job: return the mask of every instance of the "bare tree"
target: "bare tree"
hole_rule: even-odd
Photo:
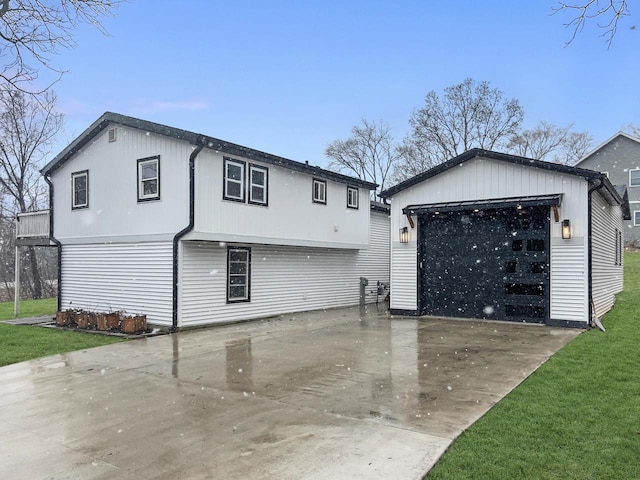
[[[623,131],[636,138],[640,139],[640,126],[636,125],[632,123],[629,123],[622,128],[622,132]]]
[[[512,136],[507,146],[507,150],[516,155],[570,165],[574,164],[590,150],[593,144],[593,138],[586,132],[572,132],[573,125],[561,127],[542,121],[535,128],[518,132]]]
[[[43,185],[39,170],[45,158],[50,152],[55,136],[63,127],[63,114],[56,112],[56,97],[52,92],[46,93],[37,99],[18,90],[0,92],[0,184],[5,194],[4,199],[5,211],[12,215],[22,212],[38,209],[45,200],[46,187]],[[29,247],[29,259],[33,281],[33,297],[40,298],[42,294],[42,285],[34,248]]]
[[[83,22],[92,25],[102,32],[106,33],[101,23],[104,17],[112,15],[114,10],[124,0],[0,0],[0,57],[3,62],[0,73],[0,82],[27,93],[36,94],[46,90],[50,85],[38,89],[34,85],[40,69],[44,68],[56,74],[59,79],[65,71],[51,62],[51,57],[59,53],[60,49],[69,49],[76,45],[72,32]]]
[[[347,140],[335,140],[326,147],[325,155],[330,158],[329,169],[353,175],[361,179],[379,184],[378,192],[383,190],[396,162],[398,157],[396,146],[389,125],[383,121],[373,122],[362,118],[361,125],[352,126],[351,135]]]
[[[583,29],[586,23],[594,19],[603,20],[596,26],[605,31],[600,35],[605,38],[606,43],[610,47],[617,32],[619,21],[624,17],[629,15],[628,4],[628,0],[589,0],[582,3],[574,4],[568,4],[560,1],[557,6],[552,8],[553,15],[559,12],[570,11],[575,16],[568,22],[564,26],[573,30],[571,37],[566,43],[566,45],[570,44]]]
[[[477,82],[469,77],[461,83],[446,88],[441,99],[435,91],[428,92],[423,107],[413,112],[410,121],[411,133],[403,142],[399,150],[402,159],[394,176],[395,180],[401,180],[421,171],[427,166],[434,166],[458,155],[471,148],[496,149],[505,147],[509,140],[518,130],[524,117],[524,112],[517,99],[503,99],[503,93],[499,89],[490,87],[490,83],[486,81]]]

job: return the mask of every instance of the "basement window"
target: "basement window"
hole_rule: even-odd
[[[250,301],[250,263],[251,249],[246,247],[229,247],[227,251],[227,303],[244,302]]]
[[[89,204],[88,199],[89,191],[88,170],[76,172],[71,174],[72,186],[72,209],[79,209],[88,208]]]
[[[313,179],[312,186],[312,199],[314,203],[325,204],[327,203],[326,194],[326,189],[327,185],[325,180]]]
[[[160,199],[160,156],[156,156],[137,160],[138,195],[138,202]]]
[[[355,187],[348,186],[347,189],[347,208],[356,209],[360,208],[359,207],[358,196],[359,190]]]
[[[224,187],[223,198],[226,200],[245,202],[245,190],[244,186],[245,180],[245,162],[224,158]]]

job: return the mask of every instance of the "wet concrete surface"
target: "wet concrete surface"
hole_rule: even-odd
[[[421,479],[450,443],[462,432],[562,346],[580,333],[576,330],[504,323],[390,317],[373,307],[364,315],[357,308],[287,315],[279,319],[182,332],[45,358],[0,368],[0,479],[229,479],[252,478],[302,479]]]

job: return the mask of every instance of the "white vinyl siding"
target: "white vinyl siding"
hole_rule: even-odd
[[[408,310],[413,311],[417,310],[417,297],[418,293],[417,284],[417,245],[414,239],[406,244],[396,243],[396,239],[392,239],[393,248],[391,254],[391,301],[390,308],[398,310]]]
[[[188,161],[194,147],[187,142],[177,140],[127,127],[118,127],[117,141],[108,142],[108,129],[99,135],[77,152],[71,160],[53,173],[51,178],[54,186],[54,236],[64,244],[72,241],[85,243],[124,242],[124,237],[145,236],[161,236],[172,237],[188,223],[189,188]],[[138,202],[137,160],[161,155],[161,175],[159,188],[163,201]],[[89,170],[89,207],[79,210],[63,207],[71,202],[73,192],[70,179],[72,172]],[[218,191],[222,189],[221,164],[217,174]]]
[[[172,242],[151,242],[151,243],[64,245],[62,249],[62,285],[61,308],[81,308],[97,312],[124,311],[134,314],[138,313],[147,315],[148,322],[165,325],[172,325]]]
[[[583,239],[569,241],[556,238],[551,241],[550,266],[550,286],[551,290],[550,301],[550,319],[560,321],[572,321],[587,322],[588,318],[587,301],[588,277],[586,257],[586,246]]]
[[[623,282],[623,268],[620,262],[616,262],[617,231],[622,231],[622,224],[620,207],[612,207],[598,194],[594,192],[592,204],[592,293],[596,316],[599,318],[612,308],[615,300],[615,295],[622,290]]]
[[[182,259],[183,267],[181,278],[180,327],[249,319],[310,310],[355,305],[359,303],[359,277],[367,277],[370,283],[366,290],[367,302],[375,302],[376,283],[389,281],[388,261],[389,255],[388,237],[389,223],[387,216],[372,214],[371,248],[362,250],[331,249],[266,245],[251,245],[251,281],[250,302],[226,303],[227,266],[226,248],[217,242],[184,242]]]

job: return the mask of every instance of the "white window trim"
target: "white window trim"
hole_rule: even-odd
[[[138,167],[138,201],[156,200],[160,199],[160,156],[155,156],[141,159],[138,159],[137,163]],[[142,176],[143,165],[156,163],[156,176],[151,178],[143,179]],[[144,182],[151,181],[156,179],[156,192],[144,195]]]
[[[632,185],[631,180],[631,172],[636,171],[640,172],[640,168],[637,168],[633,169],[629,169],[628,173],[629,177],[629,181],[628,183],[629,187],[640,187],[640,180],[639,178],[639,183],[636,185]]]
[[[235,160],[228,158],[224,158],[223,191],[223,199],[228,200],[241,202],[245,202],[245,188],[246,166],[245,162]],[[228,179],[228,165],[233,165],[241,168],[241,180]],[[240,185],[240,196],[229,195],[228,190],[228,184],[229,182]]]
[[[357,187],[347,186],[347,208],[354,209],[359,209],[359,190]],[[352,195],[351,194],[353,191],[353,198],[355,198],[355,202],[351,202]]]
[[[89,204],[89,173],[88,169],[83,171],[75,172],[71,174],[72,184],[71,192],[72,196],[72,209],[79,209],[88,208]],[[86,191],[85,198],[85,203],[76,203],[76,180],[81,177],[85,177],[85,186]]]
[[[251,164],[249,167],[248,181],[249,199],[250,204],[268,206],[268,169],[269,168]],[[258,184],[253,184],[253,171],[260,171],[264,173],[264,185]],[[255,200],[253,197],[253,187],[261,187],[263,191],[263,200]]]
[[[608,171],[604,171],[600,173],[604,174],[607,178],[609,178],[609,173]]]
[[[327,201],[327,182],[324,180],[316,179],[314,178],[312,182],[312,199],[313,203],[322,204],[326,205]],[[316,197],[316,185],[319,185],[318,191],[319,195]],[[319,194],[322,193],[322,195]]]
[[[633,226],[640,226],[640,222],[636,222],[637,218],[637,214],[640,214],[640,210],[635,210],[633,213]]]
[[[228,247],[227,252],[227,303],[250,302],[251,271],[251,249],[247,247]],[[231,261],[231,252],[237,252],[240,251],[246,253],[246,260],[241,263],[246,263],[245,284],[245,295],[242,297],[231,297],[230,292],[232,286],[231,283],[231,267],[230,269]]]

